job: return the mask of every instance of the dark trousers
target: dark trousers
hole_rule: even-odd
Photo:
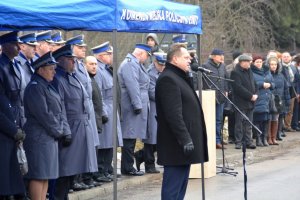
[[[98,169],[99,174],[104,175],[109,174],[113,174],[113,169],[111,163],[112,165],[113,153],[113,148],[109,148],[107,149],[98,149],[97,155]]]
[[[257,126],[262,133],[260,136],[261,139],[263,140],[267,137],[268,133],[269,125],[269,120],[264,120],[266,121],[254,121],[254,125]],[[257,129],[253,129],[253,133],[256,134],[256,137],[260,137],[258,136],[259,133],[255,130]]]
[[[244,119],[242,115],[236,111],[235,112],[235,140],[236,144],[242,144],[242,142],[246,142],[246,145],[252,144],[252,127],[250,123]],[[251,109],[247,109],[249,110],[240,110],[250,119],[248,120],[253,121],[253,110]]]
[[[71,186],[71,184],[73,177],[69,176],[65,176],[67,177],[61,177],[56,180],[56,184],[54,194],[54,200],[68,200],[68,193]]]
[[[298,124],[299,118],[299,101],[298,103],[297,99],[295,99],[294,104],[293,113],[291,125],[292,128],[295,129],[299,127],[299,122]]]
[[[162,184],[161,199],[162,200],[183,200],[185,195],[187,186],[188,184],[188,180],[190,169],[190,165],[180,165],[178,166],[164,166],[164,171]]]
[[[50,179],[48,182],[48,188],[49,200],[54,200],[54,196],[56,183],[56,179]]]
[[[156,144],[146,144],[145,142],[144,147],[144,153],[145,169],[147,170],[153,168],[155,168],[155,158],[154,153],[156,150]]]
[[[121,173],[127,173],[133,171],[134,169],[133,164],[134,166],[134,150],[136,142],[136,139],[123,139],[123,143],[121,159]]]

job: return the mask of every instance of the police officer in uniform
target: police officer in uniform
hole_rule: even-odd
[[[57,60],[58,64],[56,71],[56,75],[55,84],[63,100],[65,106],[67,118],[71,130],[72,142],[70,146],[66,147],[59,145],[59,174],[60,178],[56,180],[55,198],[60,200],[66,197],[71,185],[73,175],[97,171],[97,166],[96,153],[93,140],[90,117],[90,109],[89,97],[85,88],[75,73],[75,65],[74,56],[71,45],[67,45],[53,52],[53,57]]]
[[[65,145],[70,145],[69,141],[71,136],[71,131],[66,118],[63,102],[58,92],[51,83],[54,77],[56,65],[57,63],[50,52],[48,52],[34,62],[33,65],[35,72],[32,77],[30,82],[26,88],[24,95],[24,105],[26,117],[27,120],[24,126],[24,129],[27,134],[27,137],[24,143],[24,147],[28,161],[28,172],[24,177],[29,180],[29,190],[31,200],[40,199],[46,199],[46,195],[48,186],[48,179],[53,179],[58,178],[59,173],[58,152],[58,139]]]
[[[1,160],[0,171],[0,199],[10,199],[11,197],[15,199],[24,199],[25,189],[17,157],[17,147],[16,143],[25,139],[25,135],[16,123],[16,111],[18,111],[20,102],[19,95],[19,87],[18,83],[20,84],[18,71],[14,65],[14,57],[18,55],[18,39],[17,32],[11,32],[0,36],[0,45],[2,45],[3,51],[0,57],[0,128],[0,156]]]
[[[155,167],[155,159],[154,152],[156,151],[157,133],[157,122],[155,117],[156,115],[155,92],[155,88],[157,79],[158,79],[159,75],[163,70],[165,66],[166,60],[166,53],[156,52],[153,55],[154,59],[154,61],[149,67],[148,72],[150,79],[149,95],[150,103],[150,110],[148,118],[147,139],[143,140],[144,144],[144,148],[135,153],[134,155],[136,159],[136,164],[138,172],[140,169],[140,164],[145,161],[145,169],[146,173],[159,173],[159,172]]]
[[[136,44],[135,48],[133,52],[128,54],[121,64],[118,70],[118,75],[119,83],[121,90],[121,123],[123,138],[123,143],[121,163],[121,173],[125,175],[140,176],[145,173],[141,171],[137,171],[133,166],[134,162],[134,150],[137,138],[143,139],[147,139],[147,123],[149,104],[149,97],[148,93],[150,81],[148,74],[143,64],[148,58],[151,54],[151,48],[149,45],[141,44]]]
[[[112,66],[113,58],[113,50],[108,41],[102,44],[91,49],[93,53],[96,58],[97,58],[98,62],[97,72],[95,76],[95,80],[97,83],[101,91],[103,99],[103,111],[102,115],[103,121],[103,127],[102,134],[99,135],[100,140],[100,144],[98,147],[98,163],[99,175],[96,179],[105,182],[113,180],[113,170],[112,166],[113,152],[113,70]],[[120,124],[119,117],[118,115],[117,123],[118,146],[123,146],[122,133]]]
[[[73,48],[73,52],[76,57],[75,58],[75,72],[77,77],[87,92],[89,101],[89,106],[91,110],[89,112],[91,123],[91,128],[92,132],[91,133],[93,137],[95,147],[99,145],[99,139],[96,122],[95,118],[95,114],[93,105],[92,96],[92,89],[91,80],[85,67],[83,61],[86,55],[86,46],[87,46],[84,42],[84,35],[78,35],[66,41],[66,44],[70,44]],[[85,187],[86,184],[89,188],[93,187],[98,184],[92,180],[92,174],[84,174],[82,177],[80,176],[76,178],[74,184],[79,183]]]
[[[65,45],[66,41],[64,40],[63,40],[62,36],[61,31],[57,31],[57,32],[52,34],[51,36],[52,42],[53,40],[52,47],[51,51],[53,52]]]
[[[36,38],[36,33],[28,33],[30,34],[26,34],[19,37],[20,41],[21,41],[19,45],[20,46],[20,50],[19,54],[15,59],[17,60],[20,67],[21,72],[24,72],[20,74],[24,76],[25,83],[25,87],[30,81],[30,79],[32,75],[34,72],[34,70],[32,66],[32,59],[34,59],[36,46],[40,45],[38,44]]]
[[[14,57],[18,56],[19,50],[19,46],[18,44],[19,40],[17,36],[17,32],[12,32],[2,36],[2,47],[3,51],[0,58],[0,84],[1,84],[5,94],[10,101],[16,121],[18,127],[22,128],[25,122],[25,119],[23,109],[23,104],[21,96],[21,91],[22,77],[21,72],[17,63]]]
[[[36,53],[34,59],[33,57],[33,61],[37,60],[37,58],[38,58],[50,51],[51,51],[53,42],[51,38],[51,30],[47,31],[44,31],[36,34],[36,39],[39,45],[37,45],[36,49]]]

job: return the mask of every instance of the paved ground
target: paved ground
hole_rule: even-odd
[[[289,152],[273,160],[268,160],[261,162],[252,164],[247,167],[248,179],[248,199],[255,200],[282,200],[286,199],[291,200],[300,200],[300,195],[299,191],[300,185],[300,175],[299,171],[300,159],[300,146],[292,152]],[[243,167],[239,167],[235,170],[240,174],[236,177],[225,175],[219,175],[205,180],[206,200],[237,200],[244,199]],[[156,179],[143,184],[137,187],[132,187],[122,190],[118,194],[118,199],[127,200],[135,199],[144,200],[160,200],[161,179]],[[202,199],[201,180],[197,179],[192,179],[189,182],[185,200],[189,200]],[[93,199],[109,200],[112,199],[112,195],[107,195],[105,196],[97,197]]]
[[[300,199],[300,190],[295,188],[300,188],[300,177],[298,171],[300,163],[300,133],[297,132],[293,133],[289,133],[285,140],[278,146],[264,147],[253,150],[247,150],[248,189],[249,191],[248,199],[263,200],[275,200],[280,199],[293,200]],[[234,150],[234,145],[226,145],[227,149],[225,151],[227,164],[240,173],[237,177],[225,175],[218,175],[212,178],[206,180],[206,199],[229,199],[233,200],[238,199],[243,199],[243,180],[241,164],[242,164],[242,150]],[[122,177],[118,182],[118,199],[142,199],[153,200],[160,199],[161,178],[161,174],[147,175],[140,177]],[[97,188],[70,194],[70,200],[76,200],[95,199],[108,200],[113,199],[113,184],[109,183]],[[186,199],[201,199],[201,179],[194,179],[190,181],[187,194]],[[217,163],[222,164],[221,150],[217,150]]]

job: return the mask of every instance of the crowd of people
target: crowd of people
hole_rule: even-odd
[[[145,173],[160,173],[155,166],[155,156],[157,137],[157,128],[155,98],[155,88],[158,77],[164,69],[167,58],[167,54],[160,49],[157,34],[149,33],[144,44],[136,44],[132,53],[128,53],[119,67],[117,75],[113,73],[113,49],[109,42],[105,42],[97,46],[90,48],[91,56],[86,56],[88,48],[84,41],[84,35],[79,35],[64,41],[60,32],[44,31],[36,33],[27,33],[20,36],[18,32],[9,32],[0,36],[1,53],[0,60],[0,81],[1,113],[0,138],[1,158],[4,164],[0,168],[1,178],[0,185],[0,199],[22,199],[26,196],[33,200],[45,199],[47,193],[50,199],[67,199],[67,194],[72,191],[82,190],[101,185],[123,175],[132,176],[141,176]],[[121,168],[121,174],[113,174],[112,160],[113,156],[113,76],[118,76],[118,85],[116,86],[118,93],[117,133],[118,147],[122,147]],[[19,144],[23,144],[28,163],[28,171],[24,176],[20,171],[16,152]],[[137,138],[144,142],[144,148],[134,153]],[[145,172],[140,170],[140,165],[145,161]],[[176,36],[173,43],[178,42]]]
[[[68,193],[101,185],[123,175],[130,176],[141,176],[145,173],[161,173],[155,166],[155,152],[158,152],[158,164],[164,165],[164,175],[162,198],[167,200],[172,194],[184,197],[190,164],[207,161],[206,130],[201,106],[195,92],[198,86],[196,73],[190,73],[198,70],[199,65],[194,49],[190,49],[184,34],[173,37],[173,43],[178,45],[171,46],[167,54],[160,49],[157,35],[153,33],[147,35],[145,44],[136,44],[132,53],[128,53],[117,70],[117,74],[113,74],[113,49],[108,41],[89,49],[84,42],[84,35],[79,35],[64,41],[60,32],[44,31],[37,33],[29,33],[19,36],[17,31],[0,35],[1,54],[0,54],[0,154],[3,163],[0,167],[0,200],[29,198],[33,200],[45,199],[47,193],[50,199],[60,200],[68,198]],[[228,116],[229,142],[235,144],[235,149],[240,149],[244,143],[247,148],[265,147],[271,145],[279,145],[277,141],[286,136],[285,131],[299,131],[299,110],[300,76],[299,72],[300,62],[300,55],[292,56],[287,52],[270,51],[264,60],[262,55],[233,52],[233,63],[226,66],[224,62],[224,52],[220,49],[213,49],[208,60],[203,66],[214,74],[210,77],[214,85],[204,77],[203,82],[203,89],[220,89],[216,93],[216,149],[222,149],[224,116]],[[117,144],[121,149],[121,174],[115,174],[112,166],[113,152],[113,90],[115,86],[118,92],[117,133]],[[16,152],[21,143],[24,147],[28,163],[28,171],[24,176],[20,170]],[[137,138],[144,143],[144,148],[134,153]],[[243,113],[237,112],[228,101],[226,97],[232,100]],[[245,115],[262,132],[256,131],[246,119]],[[113,76],[117,76],[119,85],[113,86]],[[174,174],[182,173],[182,179],[174,178]],[[140,165],[145,162],[145,172],[140,170]],[[173,194],[171,185],[180,188]],[[86,55],[90,49],[91,55]],[[166,64],[167,70],[163,74]]]
[[[204,89],[211,89],[216,90],[216,149],[222,149],[221,142],[226,146],[227,142],[221,140],[224,118],[228,116],[229,143],[234,144],[236,149],[240,149],[244,143],[247,148],[254,149],[257,147],[266,147],[270,145],[279,145],[278,141],[282,141],[286,134],[285,132],[290,132],[299,131],[299,115],[300,73],[299,69],[300,59],[300,55],[292,55],[288,52],[281,53],[271,49],[264,58],[264,55],[244,53],[237,51],[232,52],[233,59],[232,63],[227,66],[224,62],[224,52],[220,49],[214,49],[211,53],[207,62],[202,66],[214,72],[211,80],[218,86],[220,92],[206,79],[203,80]],[[244,115],[238,112],[224,96],[227,96],[239,109]],[[253,127],[247,120],[250,120],[257,128]],[[255,138],[256,142],[253,142]]]

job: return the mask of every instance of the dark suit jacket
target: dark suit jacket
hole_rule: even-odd
[[[189,80],[185,72],[168,62],[165,69],[159,77],[157,82],[155,94],[156,96],[157,120],[158,124],[157,137],[157,147],[158,159],[157,163],[161,165],[183,165],[208,161],[207,139],[206,130],[202,108],[199,99],[189,83]],[[188,156],[185,155],[183,151],[183,146],[192,141],[195,147],[195,148],[192,154]]]
[[[90,75],[92,87],[92,99],[94,107],[96,122],[98,134],[102,132],[102,113],[103,109],[102,104],[102,93],[101,95],[100,89],[94,78],[94,76]]]
[[[237,105],[239,109],[244,110],[253,109],[254,107],[254,103],[255,102],[251,101],[252,95],[256,94],[257,90],[252,71],[250,69],[246,70],[242,68],[238,63],[235,68],[232,72],[231,75],[231,79],[235,81],[232,84],[234,103]]]

